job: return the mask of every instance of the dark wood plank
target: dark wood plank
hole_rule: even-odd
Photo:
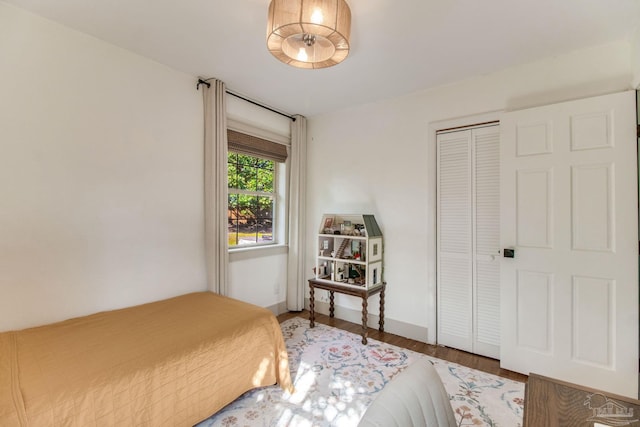
[[[574,427],[591,427],[595,421],[604,425],[639,426],[638,417],[640,410],[640,401],[557,380],[552,379],[532,373],[529,377],[526,388],[525,398],[524,427],[544,427],[551,426]]]
[[[500,368],[498,360],[488,358],[472,354],[462,351],[441,346],[436,346],[396,335],[386,332],[382,332],[376,329],[368,328],[368,336],[373,339],[420,353],[435,357],[505,378],[522,382],[527,382],[527,376],[522,374],[506,370]],[[362,333],[362,325],[321,314],[316,311],[314,315],[316,323],[320,323],[334,327],[359,335]],[[293,312],[283,313],[277,317],[280,322],[296,317],[309,318],[309,312],[305,310],[301,312]]]

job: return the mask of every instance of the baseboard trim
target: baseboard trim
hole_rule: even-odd
[[[283,313],[284,313],[288,312],[287,308],[286,303],[287,302],[283,301],[267,307],[264,307],[268,309],[269,309],[273,314],[277,316]]]
[[[428,328],[415,325],[385,317],[384,328],[386,333],[387,332],[407,338],[422,342],[428,343]],[[336,305],[334,314],[336,318],[358,324],[361,324],[362,318],[362,312],[357,310],[343,307]],[[315,311],[322,314],[329,315],[329,311],[330,303],[315,300]],[[369,327],[377,328],[379,323],[379,315],[370,313],[369,312],[367,322]],[[309,299],[305,299],[305,308],[309,310]]]

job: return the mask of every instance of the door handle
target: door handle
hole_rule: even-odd
[[[515,256],[515,249],[511,248],[504,248],[503,251],[503,256],[506,258],[514,258]]]

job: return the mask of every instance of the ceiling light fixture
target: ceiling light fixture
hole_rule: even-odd
[[[333,66],[343,61],[349,53],[349,42],[351,23],[351,11],[345,0],[272,0],[269,7],[267,35],[267,46],[270,52],[279,60],[294,67],[315,69]]]

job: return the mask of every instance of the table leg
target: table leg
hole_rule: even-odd
[[[334,291],[329,291],[330,295],[330,317],[333,318],[334,316]]]
[[[380,294],[380,306],[379,327],[379,331],[384,332],[384,313],[385,295],[385,291],[386,285],[384,284],[383,283],[382,288]]]
[[[368,304],[368,300],[366,296],[363,296],[362,309],[362,342],[365,346],[367,343],[367,338],[368,334],[367,323],[368,313],[367,308]]]
[[[310,285],[310,319],[309,317],[310,323],[310,328],[314,328],[315,324],[314,322],[315,320],[315,315],[314,311],[315,305],[314,299],[315,301],[314,294],[314,287]]]

